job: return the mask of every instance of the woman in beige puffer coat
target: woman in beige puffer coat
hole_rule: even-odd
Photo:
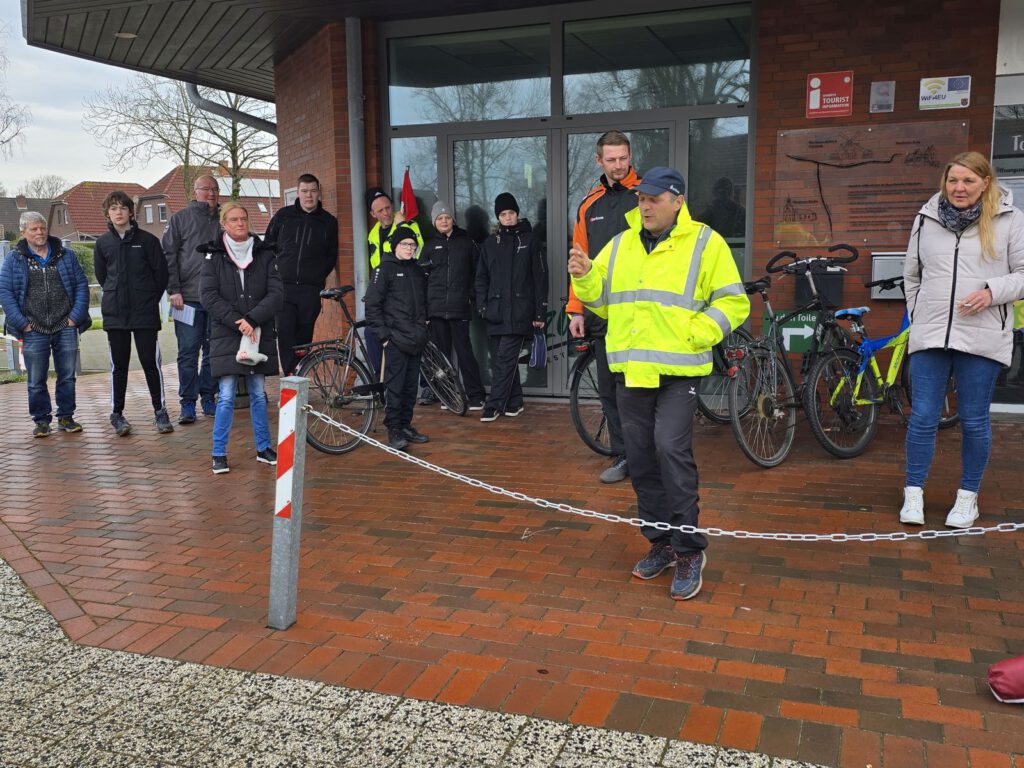
[[[955,376],[962,432],[960,489],[945,522],[948,527],[967,528],[978,518],[977,495],[991,449],[990,408],[998,373],[1011,362],[1014,301],[1024,298],[1024,212],[1014,207],[1011,192],[999,188],[992,166],[981,153],[969,152],[955,156],[944,169],[939,192],[922,207],[913,225],[904,268],[906,299],[910,322],[909,357],[913,406],[906,440],[907,476],[900,522],[922,526],[924,522],[923,486],[933,457],[940,410],[950,374]]]

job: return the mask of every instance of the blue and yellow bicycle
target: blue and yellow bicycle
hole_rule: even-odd
[[[816,438],[827,451],[840,458],[852,458],[864,452],[876,433],[879,407],[884,405],[906,425],[908,415],[903,402],[912,406],[909,365],[904,365],[909,337],[909,319],[905,311],[899,330],[896,334],[876,339],[869,338],[863,318],[871,308],[858,307],[835,311],[836,319],[849,321],[851,330],[861,341],[852,349],[834,348],[821,355],[809,372],[803,388],[804,408],[811,428]],[[955,378],[950,376],[939,424],[940,428],[949,428],[959,421]],[[902,289],[903,277],[893,277],[867,283],[865,287],[877,287],[884,291]],[[892,349],[892,354],[884,377],[875,355],[883,349]]]

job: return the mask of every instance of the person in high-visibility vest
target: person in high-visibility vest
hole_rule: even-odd
[[[712,348],[746,319],[751,308],[730,249],[722,237],[708,227],[692,220],[684,200],[685,182],[679,171],[661,166],[648,170],[637,188],[638,208],[626,215],[631,228],[614,236],[593,261],[575,245],[570,251],[568,267],[576,296],[594,313],[608,320],[606,347],[609,367],[617,379],[616,393],[630,475],[637,498],[639,516],[646,522],[672,525],[670,532],[646,525],[641,530],[650,543],[650,552],[633,567],[633,576],[649,580],[675,565],[670,595],[677,600],[691,599],[701,590],[707,538],[702,534],[681,532],[678,526],[698,526],[698,474],[692,448],[692,428],[701,377],[712,371]]]

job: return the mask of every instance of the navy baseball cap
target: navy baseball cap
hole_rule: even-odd
[[[667,191],[677,195],[683,195],[685,191],[685,182],[681,173],[674,169],[667,167],[655,167],[648,170],[644,175],[640,183],[633,191],[651,195],[659,195]]]

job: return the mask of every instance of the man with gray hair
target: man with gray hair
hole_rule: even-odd
[[[52,405],[47,383],[51,353],[57,377],[55,390],[58,429],[69,433],[82,431],[82,426],[73,419],[76,406],[76,371],[78,338],[90,325],[88,280],[74,253],[64,247],[58,238],[49,236],[46,218],[37,212],[27,211],[20,216],[19,225],[22,237],[0,266],[0,302],[5,314],[5,330],[22,340],[28,383],[29,412],[34,424],[33,437],[49,436],[52,417]]]
[[[200,277],[205,254],[197,252],[197,246],[216,240],[219,230],[219,190],[217,181],[212,175],[201,175],[193,184],[194,200],[185,208],[172,215],[162,236],[162,246],[169,270],[168,293],[172,309],[181,310],[188,306],[195,312],[192,324],[176,319],[175,328],[178,350],[177,363],[179,382],[180,413],[178,421],[181,425],[196,422],[196,397],[201,397],[203,414],[209,417],[215,416],[214,396],[216,391],[210,369],[210,339],[209,316],[200,302]],[[198,365],[200,349],[202,353],[202,366]]]

